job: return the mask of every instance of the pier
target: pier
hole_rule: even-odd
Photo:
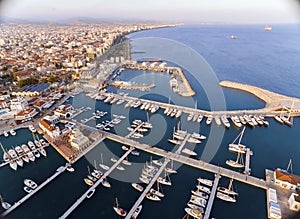
[[[129,138],[140,128],[144,125],[144,122],[141,122],[136,128],[127,135],[126,134],[125,138]]]
[[[249,149],[251,148],[247,148],[246,151],[246,158],[245,165],[245,169],[244,173],[248,175],[250,175],[251,171],[250,164],[250,156],[254,155],[253,154],[253,152]]]
[[[154,176],[151,180],[150,182],[144,190],[138,199],[132,207],[125,218],[126,219],[130,219],[132,215],[134,212],[144,199],[146,195],[152,187],[153,185],[156,181],[162,172],[163,171],[170,160],[169,159],[165,159],[164,163],[162,165]]]
[[[228,169],[212,164],[206,162],[202,160],[198,160],[188,157],[172,152],[161,149],[157,147],[154,147],[150,145],[142,143],[120,136],[110,133],[103,133],[108,139],[131,146],[143,151],[173,160],[174,161],[190,166],[209,172],[216,174],[220,174],[220,175],[228,178],[232,178],[241,182],[255,186],[262,189],[267,189],[267,184],[265,180],[256,177],[250,176]]]
[[[41,184],[35,189],[31,190],[33,191],[29,193],[28,194],[18,201],[8,209],[1,214],[2,217],[6,216],[22,204],[32,196],[44,187],[54,179],[66,170],[67,166],[68,165],[66,165],[58,168],[55,174],[54,174]]]
[[[213,185],[211,192],[205,212],[203,219],[209,219],[210,214],[214,200],[216,192],[218,186],[219,180],[222,177],[218,174],[216,174],[215,177]]]
[[[102,181],[104,179],[122,162],[134,149],[132,146],[126,153],[123,154],[123,155],[117,162],[112,165],[110,169],[105,172],[101,177],[101,178],[96,181],[93,186],[92,186],[79,198],[77,200],[61,217],[58,218],[63,219],[64,219],[68,217],[87,197],[87,194],[94,189],[96,189]]]
[[[178,149],[177,149],[175,153],[180,154],[187,141],[191,135],[191,134],[188,133],[185,137]]]

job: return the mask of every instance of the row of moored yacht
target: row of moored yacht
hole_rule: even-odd
[[[10,133],[13,137],[14,135],[15,137],[16,133],[14,129],[10,129],[12,130],[9,130],[9,132],[5,131],[3,131],[3,135],[6,137],[8,137]]]
[[[38,159],[41,155],[46,156],[47,156],[46,150],[43,148],[49,145],[46,143],[44,139],[40,139],[39,141],[35,139],[35,144],[31,141],[28,142],[28,145],[24,144],[20,145],[22,146],[17,146],[8,150],[8,151],[5,150],[1,144],[3,152],[4,150],[3,157],[4,162],[8,162],[10,166],[13,170],[17,170],[18,166],[22,167],[23,165],[23,161],[27,163],[31,162],[30,161],[34,162],[37,157]]]

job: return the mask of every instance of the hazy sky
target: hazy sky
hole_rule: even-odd
[[[151,0],[61,0],[7,0],[1,3],[0,14],[3,16],[18,18],[30,18],[50,20],[54,20],[77,17],[81,16],[86,17],[105,18],[124,19],[136,19],[153,20],[172,21],[195,22],[214,22],[237,23],[269,23],[296,22],[300,21],[299,8],[295,0],[201,0],[161,0],[159,1]]]

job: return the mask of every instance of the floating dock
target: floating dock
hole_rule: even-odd
[[[209,219],[210,214],[214,200],[216,192],[218,186],[219,180],[222,177],[218,174],[216,174],[215,177],[213,185],[211,192],[205,212],[203,219]]]
[[[265,180],[255,177],[246,175],[235,171],[211,164],[201,160],[198,160],[172,152],[161,149],[157,147],[154,147],[150,145],[138,142],[131,139],[128,139],[124,137],[116,135],[111,133],[103,132],[106,138],[124,144],[129,145],[138,149],[145,151],[145,152],[153,154],[173,160],[177,162],[203,170],[229,178],[232,178],[241,182],[264,189],[267,189],[267,185]]]
[[[101,177],[101,178],[96,181],[93,186],[92,186],[79,198],[77,200],[61,217],[58,218],[63,219],[64,219],[68,217],[87,197],[88,193],[94,189],[96,189],[102,181],[104,179],[122,162],[134,149],[135,148],[130,148],[127,152],[123,154],[123,155],[117,162],[112,165],[110,169],[105,172]]]
[[[58,168],[55,174],[54,174],[41,184],[35,189],[33,190],[21,199],[18,201],[8,209],[1,214],[2,217],[6,216],[22,204],[32,196],[44,187],[58,176],[66,170],[67,166],[66,164],[65,166],[61,166],[61,168]]]
[[[246,151],[246,158],[245,165],[245,169],[244,173],[248,175],[250,175],[251,171],[250,164],[250,156],[254,155],[253,154],[253,152],[249,149],[251,148],[247,148]]]

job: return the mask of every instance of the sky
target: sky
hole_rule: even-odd
[[[151,20],[173,22],[198,23],[208,22],[217,23],[292,23],[300,21],[300,8],[297,0],[84,0],[1,0],[0,11],[0,15],[5,17],[26,19],[49,20],[56,21],[56,20],[80,17],[101,18],[123,20]]]

